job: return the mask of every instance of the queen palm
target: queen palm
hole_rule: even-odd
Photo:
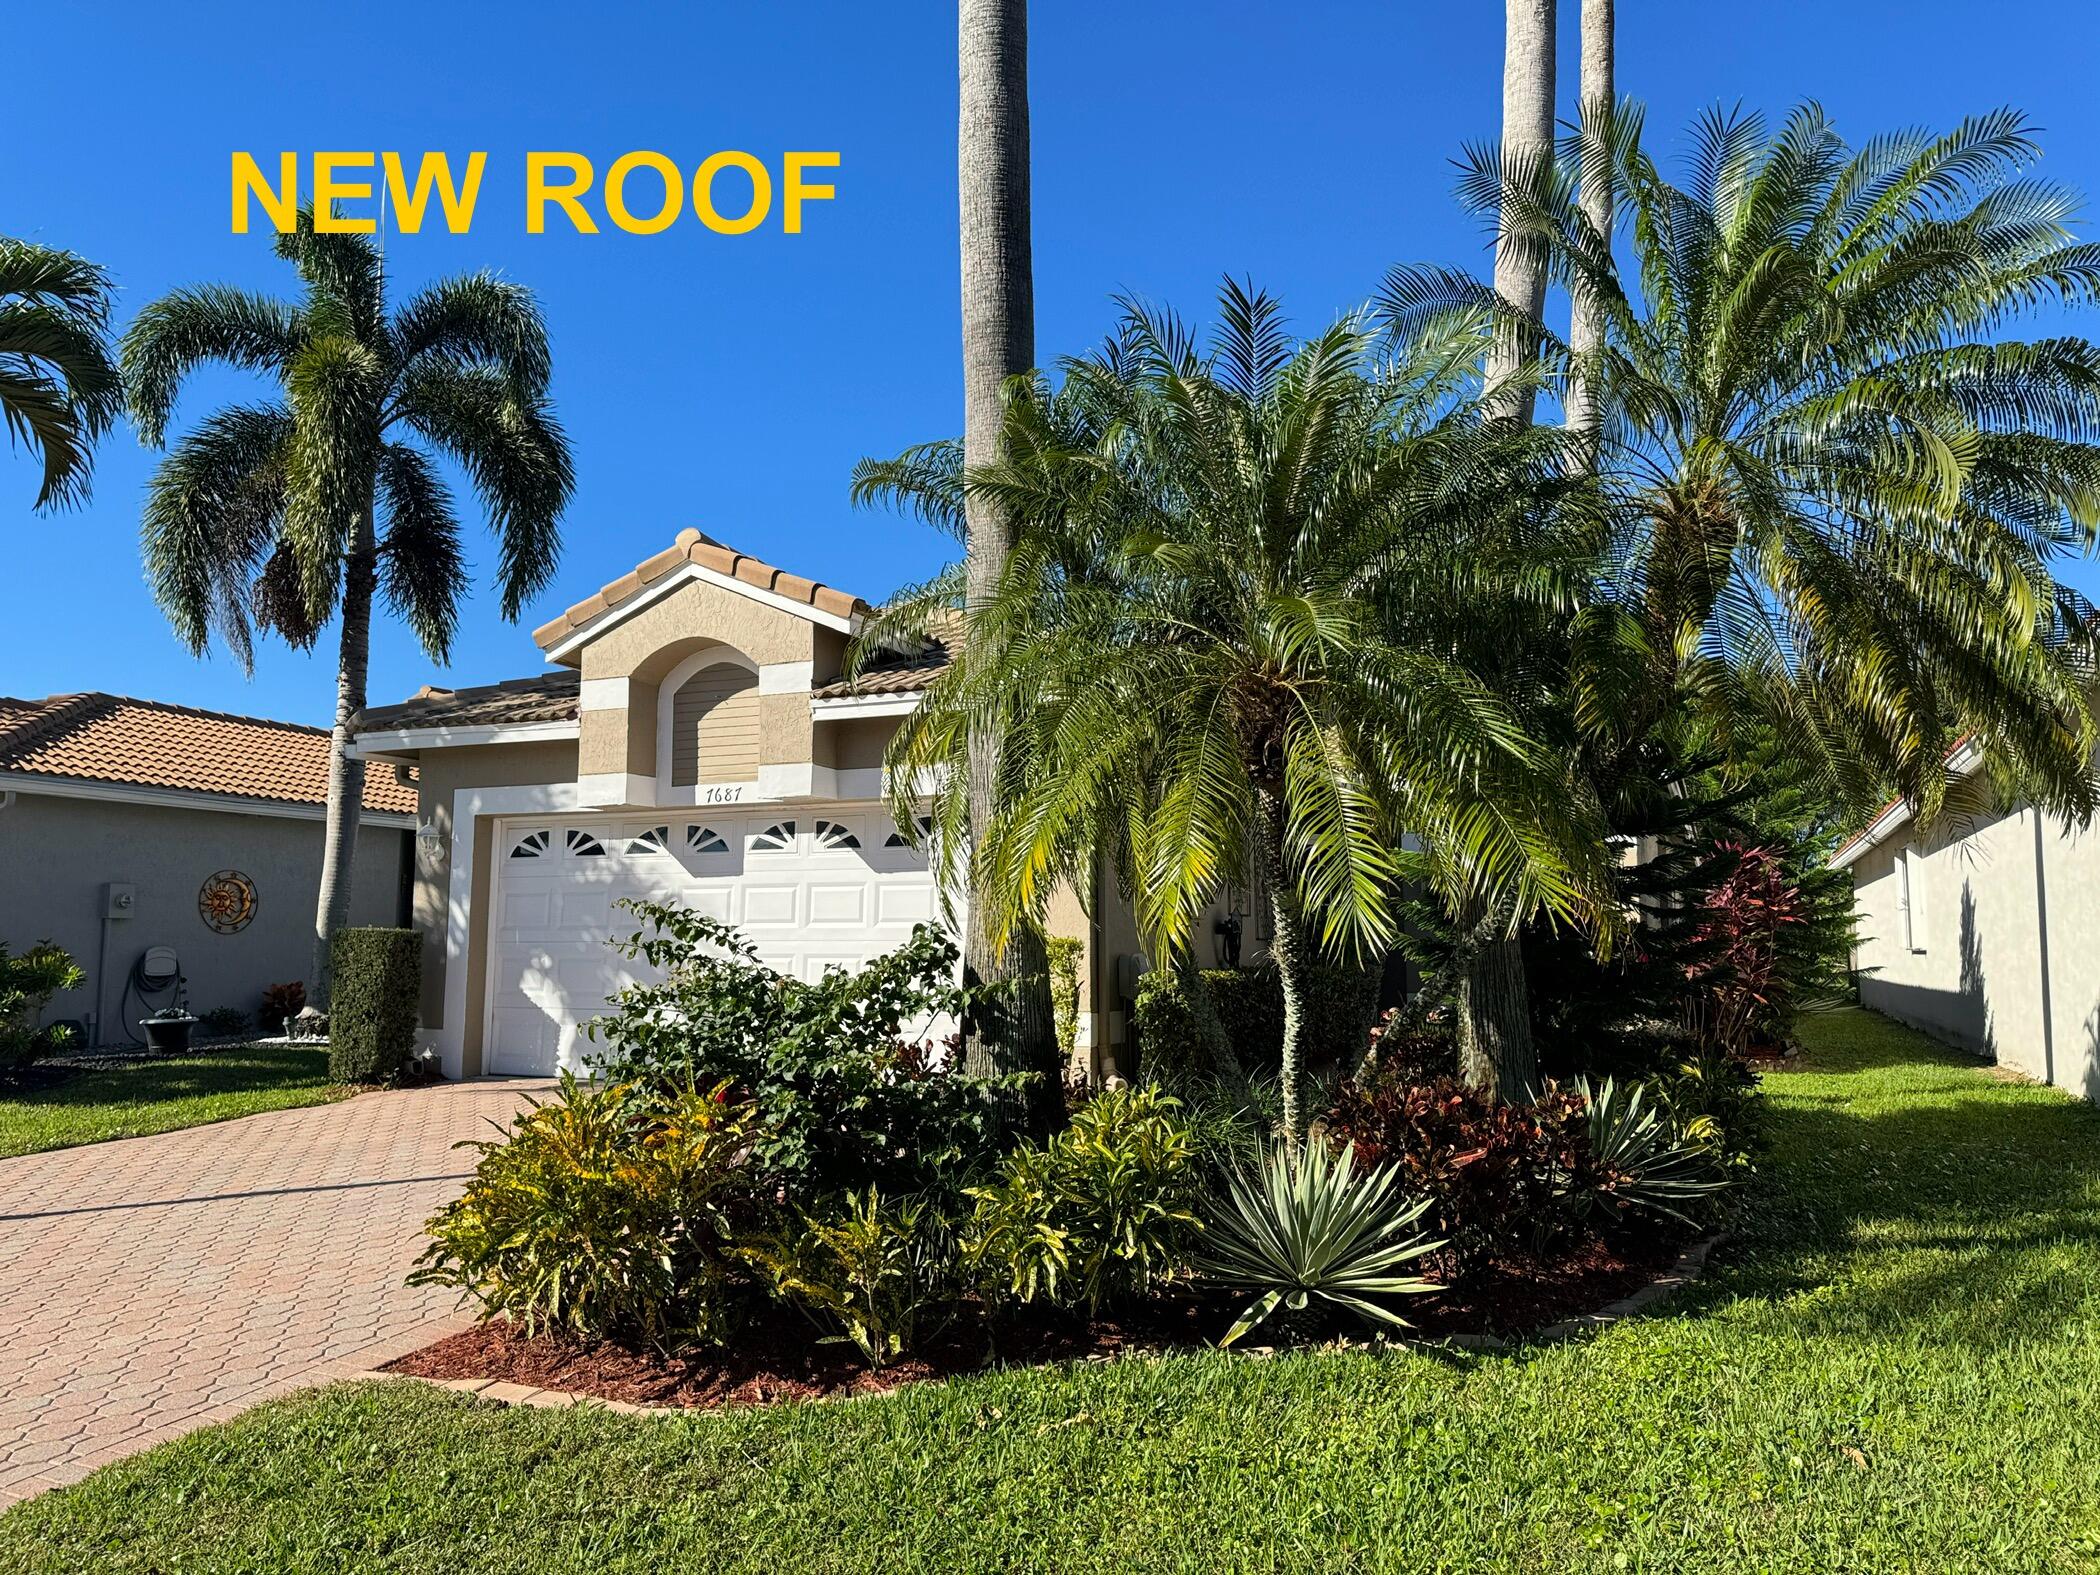
[[[35,507],[42,509],[84,502],[89,486],[93,446],[122,408],[121,384],[107,340],[112,288],[102,268],[72,253],[0,236],[0,410],[11,440],[25,445],[39,457],[44,472]]]
[[[2020,173],[2040,152],[2020,115],[1996,111],[1939,136],[1903,131],[1851,149],[1812,104],[1794,111],[1775,135],[1753,114],[1710,114],[1694,129],[1686,179],[1672,183],[1644,150],[1636,114],[1614,117],[1610,161],[1630,240],[1629,274],[1563,182],[1518,203],[1486,154],[1472,163],[1465,190],[1548,249],[1558,275],[1602,307],[1605,338],[1577,371],[1597,388],[1604,420],[1599,468],[1626,521],[1592,626],[1610,631],[1597,649],[1640,653],[1649,701],[1617,718],[1628,737],[1679,696],[1721,719],[1747,705],[1774,719],[1850,801],[1866,803],[1890,783],[1932,815],[1943,805],[1946,754],[1962,735],[1978,740],[1999,777],[2082,819],[2093,812],[2092,606],[2054,577],[2064,555],[2091,547],[2100,504],[2100,349],[2073,335],[2000,339],[2007,326],[2043,303],[2087,305],[2100,290],[2100,248],[2072,238],[2070,194]],[[1410,323],[1423,313],[1417,275],[1402,275]]]
[[[1151,951],[1184,958],[1210,898],[1252,866],[1259,871],[1284,998],[1284,1134],[1294,1145],[1303,1129],[1301,1060],[1308,969],[1316,952],[1374,954],[1393,939],[1401,877],[1427,878],[1454,902],[1477,891],[1504,895],[1518,911],[1583,912],[1600,839],[1555,758],[1526,732],[1523,712],[1481,683],[1467,660],[1566,595],[1565,567],[1530,496],[1561,473],[1555,434],[1480,420],[1464,396],[1489,328],[1485,315],[1379,357],[1373,334],[1353,319],[1293,348],[1271,300],[1228,285],[1214,342],[1204,349],[1171,317],[1134,307],[1106,351],[1063,364],[1063,384],[1008,403],[1004,459],[961,470],[952,443],[862,467],[856,490],[952,519],[965,496],[993,499],[1017,525],[1012,557],[990,595],[970,605],[971,637],[891,745],[897,791],[939,767],[935,847],[953,862],[966,819],[960,763],[973,730],[991,729],[1005,742],[993,813],[970,853],[973,898],[995,936],[1037,916],[1060,883],[1088,888],[1097,857],[1112,853]],[[898,603],[873,638],[957,604],[962,579],[954,573]],[[1428,851],[1403,853],[1402,826]]]
[[[312,978],[325,991],[329,940],[345,918],[365,766],[347,752],[352,721],[365,702],[372,605],[377,594],[408,623],[434,661],[446,661],[469,576],[452,495],[435,461],[441,454],[462,466],[497,537],[499,608],[511,620],[552,575],[559,549],[557,524],[573,485],[568,447],[546,397],[551,361],[543,322],[530,291],[485,273],[439,280],[388,314],[382,256],[367,236],[315,233],[308,215],[278,240],[277,253],[295,265],[305,292],[295,304],[220,285],[180,289],[145,307],[123,340],[129,409],[146,442],[162,445],[183,378],[213,360],[275,377],[278,396],[214,412],[170,450],[150,485],[141,532],[146,566],[158,602],[185,644],[201,655],[215,631],[246,668],[258,626],[309,646],[330,617],[340,615],[336,702]]]

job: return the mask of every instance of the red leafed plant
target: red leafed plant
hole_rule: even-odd
[[[1718,851],[1736,858],[1733,869],[1705,898],[1692,937],[1693,960],[1685,969],[1693,987],[1685,1001],[1685,1028],[1698,1041],[1739,1055],[1761,1037],[1770,1037],[1787,1016],[1793,983],[1781,960],[1782,935],[1786,928],[1806,921],[1801,889],[1789,879],[1777,850],[1723,843]]]

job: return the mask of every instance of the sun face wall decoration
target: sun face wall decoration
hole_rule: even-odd
[[[218,934],[233,934],[245,929],[255,916],[258,905],[258,895],[252,878],[239,870],[227,869],[212,874],[201,886],[198,899],[199,914],[206,926]]]

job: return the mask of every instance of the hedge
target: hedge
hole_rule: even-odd
[[[1366,1047],[1377,1013],[1381,982],[1380,970],[1320,963],[1313,968],[1308,994],[1304,1052],[1308,1063],[1350,1066]],[[1199,977],[1239,1064],[1249,1071],[1272,1071],[1281,1064],[1282,997],[1279,977],[1273,968],[1265,967],[1206,970]]]
[[[1136,1053],[1136,1080],[1160,1085],[1170,1090],[1213,1076],[1231,1074],[1238,1066],[1233,1045],[1201,974],[1162,967],[1142,976],[1131,1012],[1132,1036]]]
[[[349,928],[338,931],[332,941],[329,1027],[331,1079],[348,1085],[398,1082],[413,1052],[419,1017],[421,951],[419,931],[395,928]]]

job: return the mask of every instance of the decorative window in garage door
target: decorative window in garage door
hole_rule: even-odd
[[[928,816],[915,817],[921,847],[930,840],[932,829],[932,818]],[[892,830],[883,843],[886,848],[908,848],[912,846],[911,841],[900,831]]]
[[[795,821],[784,821],[775,824],[754,835],[750,845],[754,851],[787,851],[793,848],[797,828]]]
[[[697,824],[688,824],[686,828],[686,839],[688,847],[694,852],[702,854],[723,854],[729,851],[725,839],[711,827]]]
[[[629,839],[625,848],[626,853],[632,855],[660,855],[669,853],[669,827],[659,826],[644,831]]]
[[[551,840],[551,832],[544,828],[524,834],[512,845],[508,857],[515,859],[537,859],[547,854]]]
[[[567,851],[573,856],[582,857],[605,856],[606,850],[601,840],[591,833],[582,829],[570,828],[565,833]]]
[[[818,849],[833,850],[858,849],[861,845],[859,839],[845,825],[821,819],[816,822],[815,841]]]

